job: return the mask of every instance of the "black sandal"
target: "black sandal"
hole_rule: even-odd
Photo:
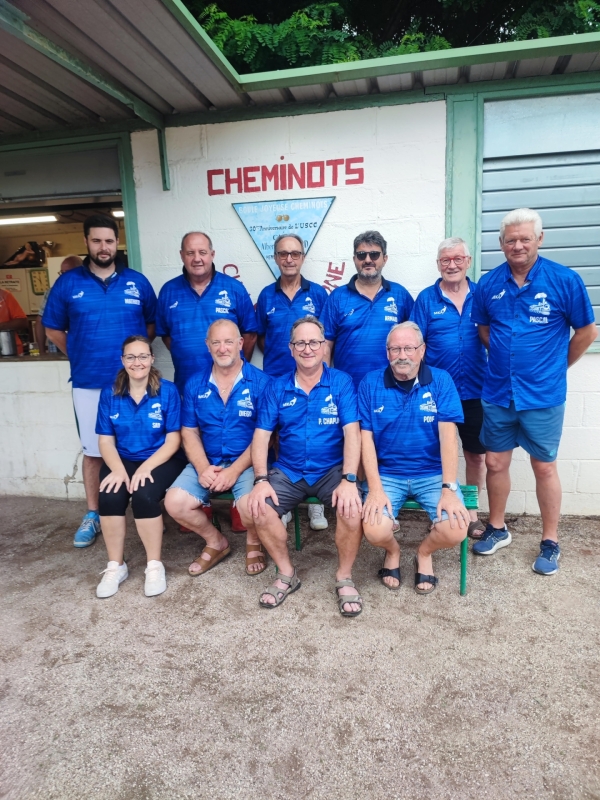
[[[387,553],[386,553],[382,567],[377,574],[380,578],[384,586],[388,589],[392,591],[396,591],[400,589],[401,578],[400,567],[389,569],[384,566]],[[383,581],[384,577],[390,577],[394,578],[399,581],[397,586],[390,586]]]
[[[437,577],[423,574],[419,572],[418,557],[416,554],[414,557],[415,579],[415,589],[416,593],[424,595],[434,591],[439,581]],[[422,583],[430,583],[431,587],[427,589],[421,589],[417,587]]]

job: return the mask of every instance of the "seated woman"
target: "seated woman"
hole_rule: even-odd
[[[145,573],[145,596],[159,595],[166,590],[165,570],[161,560],[163,521],[160,504],[167,490],[185,466],[185,461],[177,456],[180,445],[180,397],[174,384],[161,378],[160,372],[153,366],[154,358],[149,338],[136,334],[123,342],[122,355],[123,368],[119,371],[113,386],[103,389],[100,397],[96,429],[99,439],[100,452],[104,461],[100,473],[99,515],[109,561],[96,592],[98,598],[108,598],[116,593],[121,582],[129,576],[123,557],[126,526],[125,514],[130,498],[137,530],[146,551],[148,561]]]

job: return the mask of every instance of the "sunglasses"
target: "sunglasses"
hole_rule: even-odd
[[[365,261],[368,255],[371,261],[376,261],[384,254],[380,251],[357,251],[354,256],[361,262]]]

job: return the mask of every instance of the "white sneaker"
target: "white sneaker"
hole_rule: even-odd
[[[308,505],[308,514],[310,527],[314,530],[325,530],[328,526],[328,522],[324,514],[324,505]]]
[[[105,570],[101,573],[103,577],[96,590],[96,594],[98,598],[107,598],[113,596],[118,590],[120,585],[128,576],[128,569],[126,563],[120,565],[115,561],[109,561]]]
[[[147,597],[158,595],[166,591],[167,586],[166,581],[164,565],[161,561],[152,560],[148,562],[145,572],[146,577],[144,590]]]
[[[293,515],[291,511],[281,516],[281,520],[284,526],[287,527],[287,526],[292,519]]]

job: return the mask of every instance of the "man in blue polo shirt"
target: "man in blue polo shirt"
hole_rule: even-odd
[[[42,321],[48,339],[70,358],[75,415],[83,452],[82,474],[88,509],[74,538],[74,546],[80,548],[93,544],[100,529],[98,509],[99,475],[102,464],[95,427],[101,389],[113,382],[121,366],[122,342],[131,335],[144,335],[152,340],[155,334],[156,296],[148,280],[139,272],[129,269],[117,258],[118,228],[114,219],[101,215],[87,217],[84,223],[84,239],[88,253],[83,265],[60,276],[49,294]]]
[[[420,545],[414,559],[415,589],[418,594],[432,593],[439,581],[433,574],[432,554],[440,549],[453,547],[465,538],[469,519],[457,481],[458,459],[456,425],[464,420],[460,399],[450,375],[445,371],[426,365],[423,360],[426,347],[419,327],[414,322],[408,321],[394,326],[387,337],[388,367],[368,373],[359,386],[359,409],[362,432],[362,460],[366,475],[363,491],[363,529],[368,542],[386,550],[379,576],[389,589],[396,590],[400,587],[400,548],[393,534],[393,520],[407,498],[412,496],[426,510],[433,524],[428,534]]]
[[[293,323],[302,316],[311,315],[320,318],[322,309],[327,299],[327,293],[321,286],[306,279],[300,272],[305,259],[303,239],[295,234],[285,235],[278,236],[274,243],[274,257],[281,273],[276,282],[264,288],[259,295],[256,311],[258,324],[258,346],[264,355],[263,370],[274,378],[289,374],[294,367],[295,363],[289,348],[289,332]],[[309,525],[315,530],[324,530],[329,526],[322,505],[309,505]],[[285,525],[291,518],[291,511],[284,520]]]
[[[457,424],[466,464],[466,480],[468,485],[476,485],[480,492],[485,484],[485,448],[481,445],[479,438],[483,417],[481,393],[487,361],[487,354],[478,334],[478,327],[470,320],[475,284],[466,276],[472,261],[466,242],[457,236],[441,241],[438,250],[437,265],[441,276],[435,284],[425,289],[418,295],[410,317],[420,328],[427,348],[426,361],[427,365],[448,371],[452,378],[460,396],[465,421]],[[476,510],[471,510],[468,534],[471,538],[480,539],[486,527],[478,519]]]
[[[328,368],[324,361],[324,333],[322,323],[315,317],[303,317],[293,324],[290,337],[290,346],[296,366],[291,373],[276,380],[268,387],[260,409],[252,446],[252,458],[255,474],[254,489],[246,501],[256,526],[259,537],[276,564],[278,571],[275,582],[260,595],[259,602],[262,607],[271,609],[281,604],[289,594],[300,588],[300,582],[287,552],[287,532],[280,518],[308,496],[317,496],[324,504],[337,508],[336,543],[339,559],[336,581],[339,611],[344,616],[357,616],[362,611],[362,601],[352,581],[351,572],[362,536],[361,503],[356,484],[356,473],[360,458],[360,435],[356,395],[351,378],[341,371]],[[267,456],[271,434],[277,429],[279,433],[279,454],[271,470],[267,471]]]
[[[386,241],[378,231],[367,231],[354,239],[354,262],[357,272],[347,285],[338,288],[330,294],[324,307],[322,316],[327,342],[333,353],[333,364],[351,375],[357,388],[366,373],[375,368],[383,368],[387,363],[385,345],[386,337],[392,326],[408,319],[414,303],[412,297],[404,287],[382,277],[382,271],[388,259]]]
[[[240,281],[216,271],[214,264],[215,251],[208,235],[201,232],[190,232],[183,236],[180,254],[183,264],[182,274],[166,283],[160,290],[158,299],[156,333],[161,336],[171,354],[175,369],[174,381],[182,394],[187,380],[196,373],[212,367],[212,359],[204,343],[207,329],[216,319],[228,319],[234,322],[242,332],[244,357],[250,361],[256,340],[256,318],[253,305],[246,289]]]
[[[206,547],[189,567],[191,576],[203,575],[231,552],[227,539],[212,525],[202,508],[209,505],[211,493],[233,491],[236,504],[252,490],[254,476],[251,465],[250,445],[256,424],[257,414],[269,377],[242,359],[243,338],[235,321],[221,318],[211,324],[205,340],[211,357],[211,366],[194,375],[185,386],[182,411],[182,441],[190,462],[167,492],[165,506],[169,514],[182,525],[205,539]],[[256,534],[252,518],[245,513],[242,519],[247,531],[246,572],[250,575],[257,575],[265,569],[264,551]]]
[[[597,335],[593,311],[583,281],[575,271],[539,256],[538,250],[543,241],[542,221],[537,211],[524,208],[509,212],[500,223],[500,245],[507,261],[482,277],[475,292],[472,315],[490,355],[482,395],[484,415],[481,439],[486,448],[487,483],[490,512],[489,522],[482,540],[473,544],[473,553],[489,556],[512,541],[503,516],[510,489],[510,466],[513,448],[521,445],[529,454],[536,482],[536,492],[542,519],[542,538],[539,555],[532,566],[534,572],[544,575],[556,574],[559,564],[558,527],[562,492],[556,462],[562,430],[566,395],[566,372],[585,352]]]

